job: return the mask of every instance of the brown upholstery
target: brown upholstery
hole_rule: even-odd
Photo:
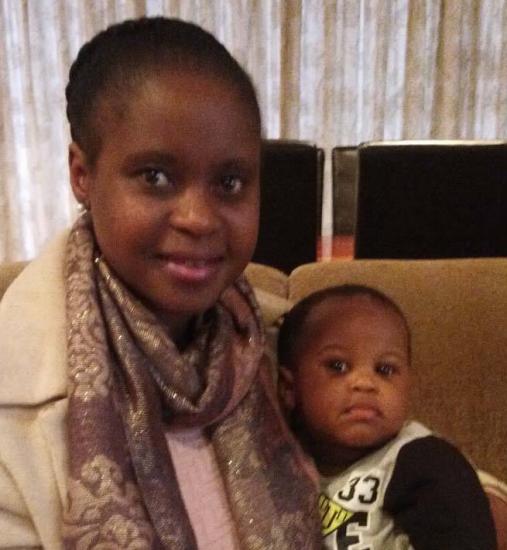
[[[12,263],[0,264],[0,300],[7,288],[17,275],[19,274],[26,264],[26,262],[16,262]]]

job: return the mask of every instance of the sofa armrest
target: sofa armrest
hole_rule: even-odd
[[[0,265],[0,301],[3,296],[5,292],[10,285],[17,276],[27,264],[27,262],[19,261],[21,262],[5,263]]]

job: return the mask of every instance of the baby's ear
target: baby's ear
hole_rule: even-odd
[[[288,368],[283,366],[279,366],[278,387],[278,396],[282,407],[286,413],[291,413],[295,407],[295,401],[294,376],[292,371]]]

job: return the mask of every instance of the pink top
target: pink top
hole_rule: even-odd
[[[167,431],[165,435],[186,509],[197,540],[198,548],[204,550],[239,550],[239,543],[221,475],[215,457],[212,444],[200,428],[174,431]]]

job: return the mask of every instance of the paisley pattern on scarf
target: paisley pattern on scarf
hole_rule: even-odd
[[[151,527],[144,517],[144,508],[140,500],[140,496],[135,486],[131,483],[126,483],[118,465],[111,461],[105,455],[97,455],[91,462],[84,465],[81,472],[81,477],[79,481],[71,479],[69,491],[73,496],[72,504],[67,513],[67,533],[69,537],[79,539],[79,548],[91,548],[95,546],[94,541],[98,538],[108,542],[112,547],[126,549],[150,548],[153,541],[153,533]],[[114,509],[113,513],[109,514],[109,509]]]
[[[272,396],[269,379],[262,368],[264,340],[260,314],[251,289],[243,276],[225,291],[214,308],[206,313],[196,329],[193,341],[182,353],[178,350],[154,315],[120,282],[98,253],[88,215],[84,215],[76,223],[69,237],[66,255],[69,385],[68,435],[69,445],[68,505],[64,515],[63,534],[66,548],[85,550],[110,548],[192,550],[197,548],[195,536],[184,506],[163,430],[173,426],[206,428],[213,446],[242,548],[250,550],[320,548],[315,487],[304,468],[294,441],[288,434]]]

